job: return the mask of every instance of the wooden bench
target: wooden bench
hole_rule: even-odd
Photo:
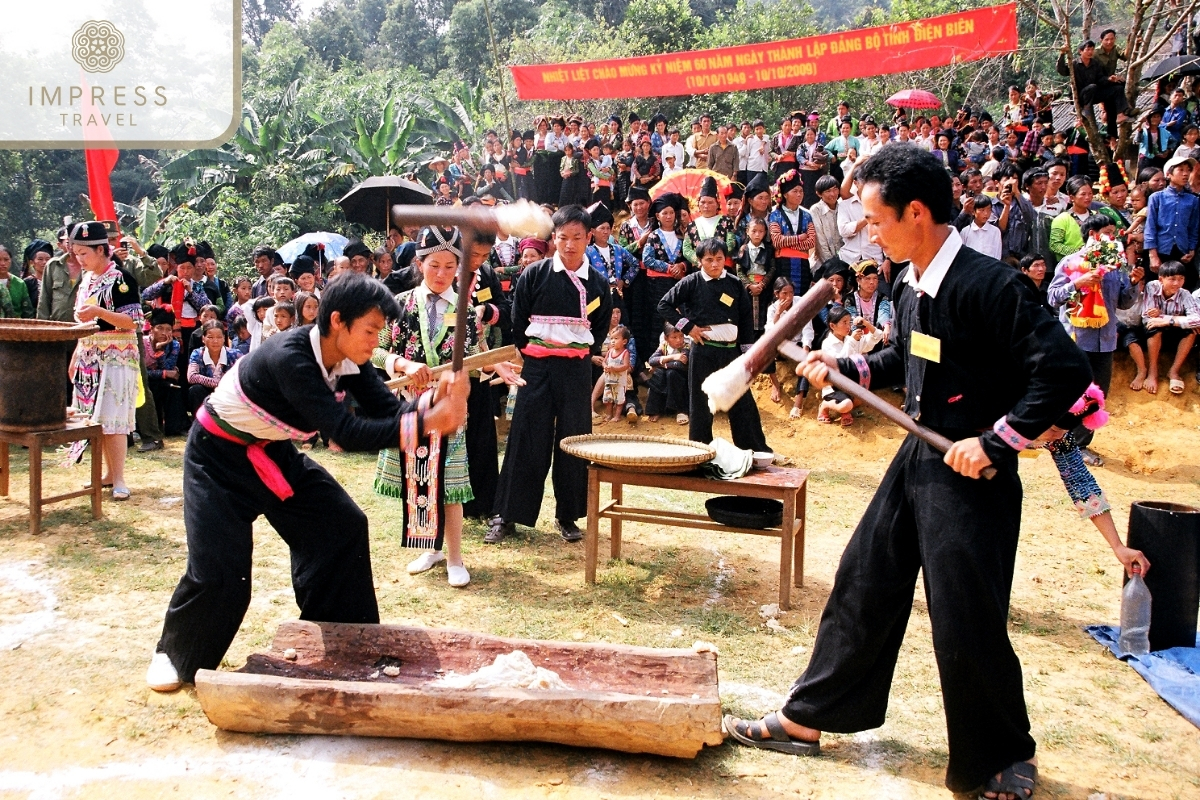
[[[791,585],[802,587],[805,531],[807,470],[793,468],[771,467],[764,470],[753,470],[744,477],[731,481],[717,480],[698,473],[672,474],[656,474],[617,470],[591,464],[588,473],[588,512],[585,539],[585,578],[587,583],[595,583],[598,557],[600,518],[610,519],[611,559],[620,558],[623,522],[637,522],[654,525],[780,537],[779,606],[785,610],[789,609]],[[783,505],[783,520],[780,527],[763,529],[740,528],[723,525],[704,515],[654,508],[641,508],[625,505],[623,499],[624,486],[637,486],[720,495],[728,495],[779,500]],[[611,483],[611,500],[601,506],[600,483]]]
[[[84,496],[91,496],[93,519],[100,519],[102,515],[101,456],[103,432],[101,426],[84,423],[69,422],[64,427],[53,430],[36,432],[14,432],[0,429],[0,496],[8,497],[11,470],[9,454],[10,445],[25,446],[29,451],[29,483],[30,533],[35,536],[40,533],[43,507],[48,504]],[[89,441],[91,453],[91,467],[90,484],[83,489],[47,498],[42,496],[43,448],[59,446],[85,439]]]

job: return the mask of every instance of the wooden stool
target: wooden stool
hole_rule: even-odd
[[[29,449],[30,511],[30,533],[35,536],[40,533],[43,505],[89,495],[91,496],[93,520],[102,518],[101,456],[103,431],[100,425],[70,422],[62,428],[38,432],[17,432],[0,430],[0,496],[9,496],[10,469],[9,444],[23,446]],[[53,447],[85,439],[89,441],[91,452],[91,483],[84,489],[47,498],[42,497],[42,450],[46,447]]]

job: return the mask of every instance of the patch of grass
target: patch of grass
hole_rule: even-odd
[[[705,606],[685,616],[691,623],[707,634],[725,637],[736,636],[745,636],[754,632],[754,625],[747,621],[746,617],[736,612],[715,606]]]
[[[1038,738],[1039,745],[1051,749],[1060,749],[1069,747],[1077,741],[1079,736],[1079,730],[1077,726],[1069,722],[1053,723],[1046,726]]]

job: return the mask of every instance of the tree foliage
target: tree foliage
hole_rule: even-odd
[[[1088,3],[1091,18],[1129,25],[1138,13],[1159,39],[1168,21],[1154,9],[1190,6],[1194,0],[1133,0],[1132,8],[1115,0],[1021,0],[1021,51],[1014,56],[914,73],[750,92],[610,101],[518,102],[506,68],[498,75],[486,18],[488,8],[502,64],[581,61],[779,40],[978,7],[983,0],[486,0],[431,0],[327,0],[306,19],[297,14],[297,0],[243,0],[243,121],[232,141],[214,150],[124,152],[113,176],[114,196],[124,209],[121,220],[144,236],[173,241],[185,234],[209,237],[223,260],[243,262],[247,246],[308,230],[329,229],[351,233],[334,201],[359,180],[371,175],[423,173],[423,163],[460,140],[477,146],[485,129],[504,129],[503,99],[513,128],[524,129],[538,112],[566,111],[599,121],[635,110],[645,118],[658,110],[681,127],[704,110],[723,122],[763,118],[773,130],[782,115],[799,107],[829,114],[839,99],[849,99],[856,113],[889,114],[882,100],[896,89],[920,86],[934,90],[951,109],[964,102],[997,110],[1006,84],[1034,76],[1046,90],[1065,86],[1052,67],[1062,36],[1053,16],[1061,6],[1078,32]],[[64,215],[85,216],[86,174],[78,151],[0,151],[0,241],[16,246],[33,235],[51,236]]]

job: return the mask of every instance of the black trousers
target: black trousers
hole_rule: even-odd
[[[638,354],[647,360],[659,345],[659,337],[664,331],[664,319],[658,311],[659,300],[679,281],[672,278],[650,277],[644,272],[639,272],[633,284],[633,296],[630,304],[631,320],[625,323],[630,327],[636,342]]]
[[[494,507],[499,472],[498,459],[498,442],[495,424],[495,407],[493,387],[472,377],[468,405],[468,419],[465,432],[465,441],[468,463],[468,472],[474,499],[463,506],[464,515],[468,517],[481,517],[490,515]]]
[[[1103,392],[1107,398],[1112,378],[1114,353],[1086,352],[1093,376],[1093,381]],[[1080,447],[1087,447],[1092,442],[1095,432],[1080,424],[1073,432]]]
[[[157,416],[163,432],[167,436],[179,436],[188,428],[183,405],[183,393],[181,387],[171,379],[148,377],[147,388],[154,399]]]
[[[650,379],[646,407],[646,414],[652,416],[661,416],[664,412],[679,413],[688,413],[690,405],[687,368],[656,368]]]
[[[564,437],[591,433],[591,364],[589,359],[552,357],[540,358],[525,356],[522,376],[527,383],[518,392],[496,495],[495,512],[506,521],[534,527],[539,514],[546,476],[552,469],[552,482],[556,505],[555,519],[569,522],[586,516],[587,484],[587,466],[585,461],[560,451],[559,444]]]
[[[200,384],[189,384],[187,389],[188,405],[188,410],[194,419],[195,414],[213,392],[215,388]]]
[[[285,441],[269,444],[265,450],[279,466],[296,494],[282,502],[257,478],[243,447],[214,437],[197,424],[191,430],[184,456],[183,479],[184,512],[188,549],[188,564],[169,604],[157,650],[168,655],[183,681],[192,682],[197,669],[217,669],[238,630],[251,598],[252,522],[263,514],[290,548],[293,589],[302,620],[378,624],[379,616],[373,585],[367,518],[338,482],[327,471]]]
[[[713,416],[708,405],[708,398],[700,386],[707,377],[735,360],[741,352],[737,346],[727,347],[693,344],[689,351],[688,373],[690,404],[689,439],[707,444],[712,441]],[[734,444],[739,448],[762,452],[770,450],[766,442],[757,406],[751,392],[747,391],[727,412]]]
[[[971,480],[952,471],[933,448],[910,435],[898,451],[844,552],[822,617],[809,666],[793,687],[783,712],[789,720],[824,731],[847,733],[875,728],[883,724],[896,661],[910,613],[918,571],[922,571],[947,723],[949,750],[946,784],[952,791],[971,791],[1014,762],[1031,758],[1036,753],[1023,695],[1021,667],[1008,639],[1007,619],[1020,522],[1022,492],[1015,457],[996,465],[998,473],[993,480]],[[940,431],[955,440],[972,435]]]

